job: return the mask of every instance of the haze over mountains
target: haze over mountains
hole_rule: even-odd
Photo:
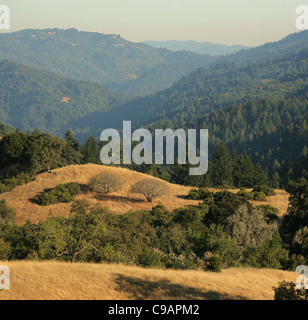
[[[306,123],[308,122],[307,107],[308,65],[308,31],[292,34],[279,41],[225,56],[204,56],[189,52],[173,52],[163,49],[156,49],[144,44],[135,44],[125,40],[120,37],[93,33],[53,29],[55,30],[26,30],[11,34],[0,34],[0,59],[7,58],[18,62],[4,61],[0,62],[0,75],[2,83],[0,90],[0,122],[25,130],[37,129],[61,135],[70,127],[78,138],[84,141],[91,133],[97,137],[102,130],[110,127],[121,128],[123,120],[131,120],[134,127],[143,126],[165,128],[210,128],[210,142],[215,146],[221,141],[228,143],[231,148],[236,145],[240,148],[248,148],[253,156],[258,149],[257,159],[261,159],[265,152],[278,153],[279,142],[290,127],[293,135],[298,131],[303,133],[299,138],[298,148],[293,153],[297,156],[299,147],[307,137]],[[132,98],[125,94],[110,90],[107,86],[137,95],[163,87],[161,91],[144,96]],[[105,86],[79,80],[89,77],[91,81],[107,83]],[[267,150],[262,152],[257,146],[265,143]],[[139,75],[135,80],[127,80],[132,73]],[[273,143],[268,144],[264,139],[272,139]],[[176,82],[170,79],[181,78]],[[50,72],[37,69],[39,67]]]
[[[157,49],[141,43],[134,43],[126,40],[117,35],[108,35],[100,33],[86,32],[80,32],[75,29],[62,30],[58,29],[48,29],[44,30],[31,29],[10,33],[0,34],[0,59],[5,59],[32,67],[41,69],[77,80],[96,82],[132,95],[142,95],[166,88],[186,74],[202,66],[206,66],[215,61],[214,57],[207,55],[200,55],[190,52],[179,52],[175,53],[165,49]]]
[[[152,46],[156,48],[164,48],[173,51],[189,51],[194,52],[199,54],[220,55],[225,55],[235,53],[243,49],[247,49],[250,47],[238,45],[234,45],[228,46],[220,44],[206,42],[188,41],[182,41],[172,40],[170,41],[144,41],[145,44]]]

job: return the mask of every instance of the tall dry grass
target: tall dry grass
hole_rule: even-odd
[[[267,300],[273,299],[273,286],[277,286],[280,281],[295,281],[297,276],[295,273],[284,271],[264,269],[231,269],[225,270],[221,273],[214,273],[199,271],[183,271],[152,269],[112,264],[98,264],[47,262],[40,262],[20,261],[18,262],[0,262],[0,265],[5,264],[10,268],[11,276],[11,290],[0,290],[0,299],[29,300],[46,300],[53,299],[64,300],[68,299],[73,300],[81,299],[92,300],[114,300],[161,299],[165,300],[172,299],[178,300],[187,299],[202,299],[211,300],[234,299]]]
[[[9,205],[15,209],[17,216],[17,223],[20,225],[24,224],[27,220],[36,223],[46,220],[49,215],[58,216],[68,216],[70,211],[71,204],[57,204],[46,207],[39,206],[32,200],[46,190],[53,188],[57,185],[70,182],[75,182],[81,185],[83,193],[75,198],[78,199],[85,199],[93,203],[98,202],[103,206],[116,213],[125,213],[131,210],[149,210],[160,202],[164,204],[169,210],[174,210],[175,208],[198,204],[200,201],[188,200],[184,198],[188,193],[191,188],[173,184],[167,183],[169,189],[168,195],[154,200],[153,203],[147,203],[142,196],[135,195],[129,192],[131,186],[142,179],[152,177],[137,172],[122,168],[110,167],[100,165],[89,164],[85,165],[74,165],[54,170],[57,174],[44,173],[36,176],[34,181],[22,186],[19,186],[7,193],[0,195],[0,199],[5,198]],[[112,173],[124,182],[124,187],[122,191],[106,195],[102,195],[92,192],[88,188],[88,184],[91,178],[102,172]],[[279,209],[281,215],[287,212],[288,200],[288,194],[284,191],[278,191],[276,196],[268,197],[267,203]],[[254,204],[262,204],[265,202],[254,202]],[[214,192],[219,190],[211,189]],[[239,190],[230,190],[236,192]]]

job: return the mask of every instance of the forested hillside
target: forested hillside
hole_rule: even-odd
[[[268,98],[278,101],[303,92],[308,84],[308,50],[304,49],[299,52],[275,59],[270,58],[243,66],[237,66],[233,64],[219,64],[208,69],[202,68],[196,72],[188,75],[168,89],[143,98],[137,98],[104,114],[99,112],[86,117],[75,123],[76,128],[86,125],[91,126],[92,130],[109,126],[120,128],[123,120],[131,120],[134,126],[146,125],[154,127],[186,127],[188,122],[195,121],[206,114],[223,109],[232,105],[248,101]]]
[[[0,78],[2,82],[0,89],[0,121],[23,130],[32,130],[37,129],[61,135],[67,130],[68,121],[79,119],[92,112],[100,110],[105,111],[128,100],[125,95],[111,90],[100,85],[87,82],[80,82],[59,76],[48,72],[35,69],[4,60],[0,62]]]
[[[178,54],[165,49],[157,49],[142,43],[134,43],[126,40],[117,35],[111,35],[94,32],[80,32],[75,29],[62,30],[58,29],[29,29],[11,33],[0,34],[0,59],[5,59],[48,71],[77,80],[96,82],[135,95],[140,95],[167,88],[186,74],[195,70],[199,67],[208,65],[216,59],[211,56],[201,55],[189,52]],[[144,80],[134,82],[133,80],[140,77]],[[166,68],[168,72],[164,72]]]
[[[0,137],[2,137],[7,134],[10,134],[15,132],[15,129],[12,127],[4,124],[0,122]]]

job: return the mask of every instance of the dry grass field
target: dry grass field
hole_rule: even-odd
[[[236,299],[241,300],[272,300],[274,296],[272,287],[277,286],[280,281],[295,281],[297,277],[296,273],[284,271],[264,269],[231,269],[225,270],[221,273],[215,273],[199,271],[184,271],[149,269],[121,265],[103,264],[92,264],[78,263],[74,264],[55,262],[39,262],[21,261],[19,262],[0,262],[0,265],[5,264],[10,268],[11,290],[0,290],[0,300],[47,300],[51,299],[62,300],[76,300],[80,299],[87,300],[130,300],[147,299],[154,300],[159,299],[166,300],[170,299],[181,300],[197,299],[210,300]]]
[[[68,216],[71,204],[57,204],[44,207],[37,205],[33,200],[45,190],[53,188],[57,185],[70,182],[75,182],[80,184],[83,192],[75,198],[78,199],[86,199],[93,203],[99,202],[103,206],[116,213],[124,213],[130,210],[149,210],[154,206],[161,202],[170,210],[180,207],[198,204],[200,201],[188,200],[184,199],[191,188],[173,184],[167,183],[169,190],[169,194],[161,198],[153,200],[153,203],[147,203],[141,196],[137,196],[129,192],[131,185],[142,179],[147,178],[157,179],[144,174],[121,168],[103,166],[101,165],[88,164],[86,165],[74,165],[54,170],[58,174],[44,173],[36,176],[34,180],[25,185],[16,187],[12,191],[0,195],[0,199],[5,198],[9,206],[15,209],[17,216],[17,222],[20,226],[28,220],[34,223],[42,222],[51,214],[54,216]],[[92,192],[88,189],[88,183],[90,179],[99,173],[107,171],[120,178],[124,183],[124,188],[119,192],[107,195],[103,195]],[[288,205],[288,194],[284,191],[278,190],[276,196],[268,197],[267,202],[252,202],[256,205],[264,204],[269,204],[279,209],[281,215],[286,213]],[[230,190],[236,192],[239,190]]]

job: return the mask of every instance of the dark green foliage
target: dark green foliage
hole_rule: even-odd
[[[254,170],[254,168],[250,158],[248,156],[246,152],[244,152],[238,159],[235,164],[233,169],[234,171],[234,182],[236,186],[240,187],[244,187],[248,188],[253,186]]]
[[[0,137],[2,137],[6,135],[6,134],[10,134],[15,133],[15,129],[13,127],[3,124],[0,122]]]
[[[37,201],[39,205],[45,206],[58,203],[67,203],[73,201],[74,201],[74,196],[80,194],[81,192],[79,185],[73,182],[71,183],[61,184],[56,186],[55,188],[51,190],[44,193],[43,195],[39,196]]]
[[[279,215],[279,210],[277,208],[271,207],[273,206],[266,204],[268,205],[259,205],[255,207],[259,209],[264,213],[264,214],[268,222],[275,221],[277,221],[279,218],[278,213]]]
[[[91,135],[87,140],[83,149],[83,153],[84,157],[83,161],[84,163],[88,163],[101,164],[100,155],[100,149],[98,141]]]
[[[233,215],[240,205],[246,204],[248,207],[252,207],[247,200],[240,196],[235,194],[228,191],[222,191],[214,194],[214,204],[210,207],[209,212],[205,215],[204,220],[205,225],[209,225],[212,223],[219,225],[223,225],[226,223],[226,219],[230,216]]]
[[[266,201],[266,195],[262,192],[253,192],[253,200],[258,201]]]
[[[293,282],[289,282],[283,281],[279,283],[278,287],[274,287],[273,289],[275,293],[274,298],[276,300],[308,300],[308,290],[302,289],[297,289],[295,283]]]
[[[31,134],[19,133],[7,135],[0,141],[0,176],[12,178],[22,171],[23,171],[32,176],[38,173],[63,166],[80,163],[82,158],[81,154],[70,146],[68,145],[68,141],[49,135],[51,134],[41,133],[36,131]]]
[[[258,185],[253,188],[252,192],[261,192],[265,194],[267,196],[272,196],[276,195],[276,194],[275,190],[266,185]]]
[[[7,192],[11,190],[15,187],[19,185],[22,185],[27,183],[31,180],[28,174],[22,172],[18,174],[16,175],[18,176],[8,179],[4,179],[1,181],[0,182],[0,194],[4,192]]]
[[[283,217],[281,226],[280,231],[285,242],[291,245],[293,241],[295,235],[301,228],[308,227],[308,182],[303,178],[295,182],[291,181],[290,182],[286,190],[291,194],[289,199],[290,203],[290,207],[288,209],[288,214]]]
[[[1,121],[23,130],[30,130],[39,129],[54,134],[63,135],[65,131],[72,121],[76,122],[80,119],[98,110],[106,110],[129,100],[125,95],[118,93],[94,83],[81,82],[62,77],[58,75],[35,69],[4,60],[0,62],[0,77],[2,80],[0,91],[0,98],[1,104],[0,115]],[[82,126],[82,131],[89,130]]]
[[[214,193],[212,193],[209,189],[205,188],[201,188],[197,189],[192,189],[190,190],[188,196],[187,194],[187,199],[196,200],[203,200],[204,202],[205,203],[209,205],[212,204],[213,200],[213,197]]]
[[[11,208],[7,206],[6,200],[2,199],[0,199],[0,225],[3,224],[14,224],[15,222],[16,213],[15,213],[14,209]],[[1,232],[0,235],[1,237]]]
[[[242,264],[252,265],[258,268],[264,268],[281,269],[283,264],[287,261],[288,257],[288,252],[283,246],[281,238],[278,232],[273,233],[273,239],[263,244],[253,247],[249,246],[244,250]]]
[[[245,199],[250,200],[254,200],[254,193],[250,192],[246,191],[248,190],[243,189],[241,190],[238,192],[237,191],[237,195],[238,195],[244,198]]]
[[[138,257],[138,265],[142,266],[143,267],[161,267],[162,265],[159,254],[155,253],[152,249],[147,248],[143,248],[141,253]]]
[[[210,257],[205,256],[204,260],[203,258],[205,264],[204,267],[204,269],[205,271],[220,272],[222,271],[222,261],[221,257],[217,255],[212,255],[214,256],[208,256]]]
[[[214,186],[232,186],[233,184],[233,165],[232,160],[227,147],[226,148],[225,144],[221,143],[218,147],[216,152],[212,160],[211,177],[211,181]]]
[[[168,226],[172,220],[173,218],[173,213],[167,210],[167,209],[164,205],[160,204],[152,208],[151,213],[151,224],[155,227],[164,226]]]

